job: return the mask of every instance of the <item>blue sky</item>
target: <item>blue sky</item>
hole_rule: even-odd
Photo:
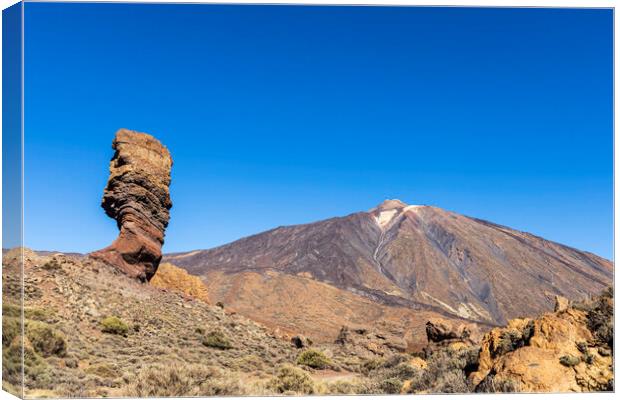
[[[369,209],[387,198],[398,198],[410,204],[429,204],[506,225],[611,258],[613,213],[612,10],[439,8],[68,4],[26,3],[25,175],[25,245],[37,249],[86,252],[108,245],[117,235],[116,225],[99,206],[112,152],[110,146],[116,129],[123,127],[153,134],[169,147],[174,158],[171,219],[163,250],[169,252],[211,247],[280,225],[304,223]]]

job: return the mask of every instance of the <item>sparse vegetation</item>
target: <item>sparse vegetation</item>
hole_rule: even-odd
[[[499,344],[493,351],[494,358],[495,357],[502,355],[515,350],[524,346],[529,345],[529,339],[533,336],[534,332],[534,325],[532,320],[520,331],[518,330],[514,330],[504,333]]]
[[[145,296],[139,286],[98,264],[99,273],[62,259],[63,278],[41,285],[41,297],[30,297],[24,310],[25,332],[21,332],[21,308],[9,301],[3,304],[3,388],[20,391],[21,384],[21,343],[24,342],[26,396],[32,397],[209,396],[244,395],[365,394],[499,392],[522,391],[519,382],[499,377],[507,375],[490,371],[475,388],[471,372],[477,370],[481,349],[458,342],[445,347],[429,345],[426,350],[412,354],[380,344],[391,339],[389,329],[374,332],[374,328],[350,331],[352,338],[343,345],[321,342],[320,347],[298,349],[288,340],[275,335],[268,329],[245,318],[173,291],[152,290]],[[613,353],[604,330],[611,329],[609,304],[594,297],[583,309],[594,338],[575,337],[577,353],[572,342],[566,351],[553,357],[554,362],[565,354],[574,354],[580,362],[589,363],[593,369]],[[501,336],[497,352],[505,354],[527,345],[534,332],[534,323]],[[36,280],[25,285],[34,285],[50,275],[45,269],[33,268]],[[603,380],[599,390],[613,389],[613,384]],[[4,274],[5,283],[15,284],[10,275]],[[66,304],[59,301],[58,293],[66,294]]]
[[[360,368],[362,373],[367,375],[372,371],[373,371],[382,366],[385,361],[384,359],[380,358],[373,358],[368,360],[364,361]]]
[[[304,365],[313,368],[318,369],[322,369],[326,368],[332,364],[331,360],[323,353],[321,351],[314,349],[309,349],[302,352],[298,357],[296,361],[298,365]]]
[[[52,258],[51,260],[45,263],[40,267],[43,269],[49,271],[57,271],[62,269],[61,265],[60,264],[56,258]]]
[[[115,378],[119,376],[119,372],[112,365],[106,363],[102,364],[92,365],[85,369],[86,374],[92,374],[104,378]]]
[[[302,370],[289,365],[280,368],[275,377],[270,380],[268,386],[276,392],[284,394],[314,394],[314,385],[312,380],[308,374]]]
[[[118,317],[114,316],[108,316],[101,321],[101,332],[125,336],[128,333],[129,329],[128,325],[122,320]]]
[[[206,346],[221,349],[229,349],[233,347],[229,340],[223,332],[219,330],[215,330],[210,332],[203,338],[202,343]]]
[[[506,393],[521,392],[519,383],[513,380],[507,379],[498,379],[494,374],[488,374],[485,378],[476,388],[476,392],[487,393]]]
[[[25,325],[26,335],[36,352],[44,357],[48,357],[54,355],[60,357],[64,357],[66,354],[66,344],[64,336],[49,325],[45,323],[37,321],[28,321]]]
[[[209,396],[242,395],[246,393],[240,381],[216,368],[193,364],[176,363],[163,365],[153,365],[140,372],[137,378],[124,392],[124,396],[139,397],[166,397]]]
[[[461,350],[443,349],[439,351],[433,352],[427,360],[427,368],[420,371],[412,378],[409,392],[413,393],[421,391],[427,391],[433,393],[460,393],[471,392],[473,388],[469,384],[467,380],[465,371],[472,371],[477,368],[479,349],[478,347],[470,347]]]
[[[614,334],[613,319],[613,288],[610,287],[600,296],[594,301],[587,315],[588,321],[588,327],[594,335],[599,343],[608,345],[610,349],[613,349],[613,338]]]
[[[565,355],[561,357],[560,356],[559,362],[563,365],[569,367],[571,367],[577,365],[581,362],[581,358],[571,355]]]
[[[403,383],[401,380],[394,378],[388,378],[390,379],[383,380],[380,384],[379,386],[380,392],[387,394],[396,394],[400,393]]]
[[[17,336],[21,335],[22,329],[21,323],[19,318],[14,317],[10,317],[6,315],[3,315],[2,322],[2,343],[4,348],[10,345]]]
[[[362,394],[367,392],[366,386],[361,382],[357,380],[351,381],[339,380],[334,382],[329,382],[325,384],[315,384],[315,394]]]

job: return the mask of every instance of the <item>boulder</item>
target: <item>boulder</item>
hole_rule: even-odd
[[[566,311],[569,307],[570,303],[568,299],[562,296],[556,295],[555,297],[554,312],[561,312]]]
[[[441,344],[439,343],[447,344],[451,342],[459,341],[470,342],[472,334],[473,327],[464,324],[456,325],[448,321],[440,319],[431,319],[426,324],[426,329],[427,339],[429,343]]]
[[[169,211],[172,206],[169,190],[172,161],[169,151],[156,139],[150,135],[124,129],[120,129],[116,134],[112,147],[115,153],[110,163],[110,174],[101,204],[107,215],[116,220],[120,232],[118,237],[110,246],[89,255],[94,258],[102,261],[115,267],[130,277],[145,281],[150,280],[157,270],[162,256],[161,249],[164,242],[164,233],[169,221]]]
[[[302,335],[296,335],[291,338],[291,342],[295,347],[296,348],[300,349],[302,348],[306,348],[312,345],[312,341],[308,338]]]
[[[342,326],[340,331],[335,341],[336,344],[345,345],[349,343],[353,343],[351,332],[347,326]]]

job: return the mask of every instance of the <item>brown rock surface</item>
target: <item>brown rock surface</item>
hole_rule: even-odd
[[[484,336],[481,345],[478,370],[470,377],[474,385],[478,385],[485,380],[493,379],[497,382],[509,382],[520,391],[529,392],[576,392],[609,390],[613,376],[613,364],[612,353],[607,344],[600,341],[590,330],[589,311],[573,307],[560,311],[545,314],[536,319],[519,319],[511,320],[506,327],[493,329]]]
[[[161,263],[155,274],[150,281],[150,284],[159,288],[178,292],[190,297],[209,303],[209,298],[207,288],[206,286],[199,277],[191,275],[184,270],[169,263]]]
[[[115,152],[110,164],[110,176],[103,195],[102,205],[107,215],[116,220],[120,233],[116,240],[108,247],[90,254],[91,256],[114,266],[129,276],[143,281],[150,280],[158,268],[162,255],[161,250],[164,240],[164,232],[169,222],[169,210],[172,206],[169,190],[172,161],[169,150],[151,135],[123,129],[117,132],[112,146]]]

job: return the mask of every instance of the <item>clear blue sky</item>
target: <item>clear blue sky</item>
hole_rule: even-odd
[[[113,135],[120,126],[153,134],[169,147],[174,158],[171,219],[164,248],[166,252],[208,248],[280,225],[304,223],[369,209],[386,198],[398,198],[410,204],[429,204],[503,224],[611,258],[613,213],[612,10],[254,6],[75,4],[27,3],[26,10],[25,172],[26,245],[36,249],[85,252],[106,246],[117,236],[116,222],[106,217],[99,205],[107,178]]]

